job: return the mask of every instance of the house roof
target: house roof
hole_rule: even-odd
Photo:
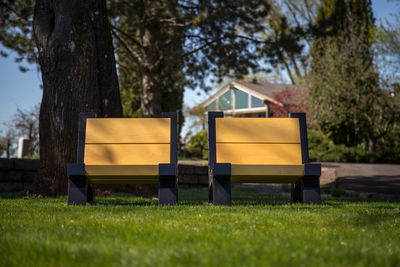
[[[272,102],[279,105],[284,105],[278,101],[274,99],[274,94],[283,91],[287,89],[293,89],[297,88],[293,85],[283,84],[274,84],[267,82],[250,82],[238,81],[234,81],[224,86],[214,94],[204,101],[201,105],[207,105],[217,98],[232,87],[245,91],[254,95],[260,98],[264,101]]]
[[[236,83],[251,89],[267,97],[268,98],[274,98],[274,94],[282,91],[288,89],[293,89],[297,88],[293,85],[283,84],[274,84],[267,82],[257,83],[259,82],[252,82],[237,81],[233,82]]]

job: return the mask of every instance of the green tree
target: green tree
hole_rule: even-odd
[[[11,121],[7,123],[7,126],[15,133],[17,137],[26,137],[29,141],[29,147],[28,156],[34,156],[39,154],[39,111],[40,105],[36,105],[28,110],[22,110],[18,108]]]
[[[371,145],[375,146],[380,153],[389,154],[397,154],[400,150],[400,74],[400,12],[398,9],[397,13],[392,14],[392,23],[389,20],[381,21],[377,28],[375,37],[376,41],[374,48],[375,52],[375,65],[379,68],[380,78],[380,87],[384,89],[381,93],[380,104],[381,108],[374,111],[379,115],[374,117],[377,125],[374,130],[375,135],[373,135],[375,142],[371,142]],[[396,4],[400,5],[400,2]]]
[[[134,2],[110,2],[111,10],[114,15],[113,35],[117,42],[118,64],[119,68],[122,100],[125,116],[138,116],[151,117],[160,115],[161,111],[172,111],[181,110],[183,95],[184,78],[182,62],[178,62],[182,57],[182,27],[172,26],[171,18],[177,18],[176,1],[157,2],[153,1]]]
[[[16,149],[16,134],[14,129],[13,128],[9,128],[3,135],[0,131],[0,156],[5,156],[6,158],[10,158],[15,155]]]
[[[33,13],[34,7],[34,0],[0,0],[0,41],[3,46],[16,52],[15,62],[20,63],[25,60],[29,63],[36,63],[38,58],[37,57],[36,48],[33,36],[32,35]],[[4,57],[10,56],[4,49],[0,51],[0,55]],[[20,64],[19,69],[24,72],[28,70],[26,65]]]
[[[206,90],[205,81],[208,76],[219,79],[226,75],[242,75],[247,73],[249,67],[256,68],[255,60],[256,56],[251,50],[251,46],[261,45],[260,41],[254,36],[262,26],[262,18],[267,12],[268,6],[261,1],[256,0],[248,1],[179,1],[175,0],[162,2],[148,1],[122,1],[110,2],[110,8],[113,12],[114,22],[114,36],[117,41],[119,71],[126,82],[126,87],[123,82],[121,88],[122,95],[131,95],[140,93],[141,103],[139,107],[135,97],[129,108],[132,112],[137,114],[139,110],[144,117],[156,116],[162,111],[169,111],[182,110],[183,88],[195,88],[200,87]]]
[[[279,47],[274,39],[261,39],[260,33],[266,26],[264,19],[270,9],[270,5],[261,0],[224,1],[220,0],[208,1],[182,1],[172,0],[163,2],[149,1],[109,1],[109,8],[113,22],[113,32],[118,48],[118,64],[123,86],[121,91],[123,105],[127,110],[124,115],[135,116],[139,113],[137,92],[140,92],[140,113],[146,117],[159,115],[162,110],[181,110],[183,90],[184,86],[188,88],[199,88],[207,90],[206,81],[212,80],[217,81],[226,76],[235,78],[244,76],[251,70],[256,70],[261,67],[257,60],[261,57],[273,57]],[[3,0],[8,4],[1,8],[16,18],[20,14],[21,4],[16,11],[13,5],[9,5],[10,1]],[[289,37],[293,31],[289,31],[278,41],[293,44],[298,40]],[[20,29],[20,24],[9,24],[11,30],[17,33]],[[24,12],[25,21],[30,21],[32,15]],[[261,50],[269,52],[261,55]],[[29,39],[29,33],[23,36]],[[131,103],[126,99],[133,98]],[[11,45],[11,49],[18,49]]]
[[[266,47],[268,49],[262,51],[267,63],[271,63],[273,67],[273,74],[280,83],[283,79],[286,83],[287,79],[282,77],[287,74],[292,84],[304,84],[306,79],[309,74],[311,57],[310,53],[310,49],[312,45],[312,38],[311,31],[316,22],[317,12],[320,5],[320,0],[289,0],[275,1],[269,0],[268,3],[272,6],[269,14],[265,19],[267,25],[262,34],[264,38],[273,44],[273,49]]]
[[[400,8],[396,13],[391,14],[392,22],[386,19],[380,22],[376,32],[375,55],[376,63],[380,71],[381,86],[393,91],[396,84],[400,84],[400,64],[399,66],[400,58]],[[400,1],[398,1],[397,5],[400,6]]]
[[[190,122],[189,129],[196,131],[201,130],[206,130],[206,126],[207,120],[206,115],[207,109],[203,106],[200,104],[198,104],[190,108],[190,107],[185,106],[185,116]]]
[[[374,21],[371,6],[371,1],[365,0],[333,0],[331,1],[323,1],[319,10],[312,50],[312,86],[310,90],[310,97],[313,114],[323,132],[330,135],[335,143],[353,146],[369,140],[370,133],[369,128],[377,126],[369,119],[371,110],[379,106],[376,100],[380,93],[378,76],[373,63],[372,48],[374,29]]]
[[[199,132],[190,137],[190,139],[185,148],[187,152],[187,156],[188,156],[195,159],[207,159],[208,157],[208,146],[207,131],[203,130]]]

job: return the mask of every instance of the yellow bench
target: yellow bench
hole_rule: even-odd
[[[117,183],[126,184],[130,183],[159,184],[159,205],[176,204],[177,200],[176,174],[177,160],[177,113],[163,113],[163,118],[96,118],[94,113],[80,113],[79,126],[77,157],[77,163],[71,163],[67,164],[68,186],[68,204],[83,205],[88,201],[93,201],[93,191],[90,184],[110,184]]]
[[[231,183],[291,183],[291,202],[297,202],[321,204],[319,178],[321,171],[321,164],[309,164],[306,118],[305,113],[291,113],[288,118],[223,118],[223,112],[208,112],[208,127],[209,157],[208,161],[209,175],[209,200],[217,205],[231,205]]]

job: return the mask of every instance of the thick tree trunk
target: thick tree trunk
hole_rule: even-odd
[[[65,194],[67,189],[66,162],[75,162],[78,126],[78,116],[80,112],[95,112],[100,117],[107,117],[122,116],[122,111],[115,65],[115,61],[106,9],[105,0],[88,0],[84,1],[76,0],[37,0],[35,6],[33,27],[36,44],[38,48],[43,84],[43,96],[40,111],[40,168],[30,192],[52,195]]]

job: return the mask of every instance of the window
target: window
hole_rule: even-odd
[[[206,107],[207,111],[215,111],[217,107],[217,104],[215,99],[214,101],[213,101],[208,105]]]
[[[251,107],[254,108],[265,107],[265,106],[262,100],[256,97],[252,96],[251,99]]]
[[[235,109],[243,109],[248,108],[248,94],[240,90],[236,89],[234,89],[235,97]]]
[[[228,90],[228,91],[224,93],[224,94],[219,97],[219,109],[222,110],[228,110],[232,109],[231,91],[232,90]]]

